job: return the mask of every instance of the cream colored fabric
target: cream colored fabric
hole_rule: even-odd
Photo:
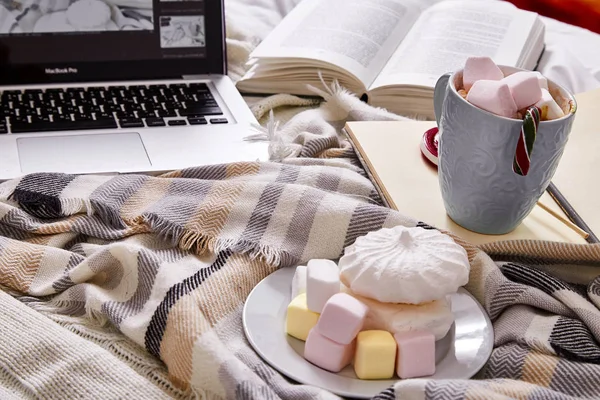
[[[150,399],[165,399],[173,397],[152,383],[158,382],[149,376],[144,377],[137,373],[128,365],[101,347],[73,333],[28,307],[4,292],[0,291],[0,362],[0,398],[7,399],[11,395],[18,399],[31,398],[62,399],[73,398],[92,399],[112,399],[132,397]],[[139,349],[140,358],[144,358],[143,350]],[[105,337],[111,336],[105,333]]]

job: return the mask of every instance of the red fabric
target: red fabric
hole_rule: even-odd
[[[561,21],[588,29],[595,32],[600,33],[600,0],[507,0],[520,8],[536,12],[539,14]]]

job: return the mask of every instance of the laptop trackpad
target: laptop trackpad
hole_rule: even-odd
[[[119,172],[123,170],[137,169],[151,166],[146,150],[138,133],[131,132],[127,133],[92,134],[64,136],[26,137],[17,139],[17,143],[22,173],[43,172],[60,172],[75,173],[98,172]]]

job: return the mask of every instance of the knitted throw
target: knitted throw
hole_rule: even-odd
[[[337,130],[346,119],[391,119],[391,115],[369,107],[343,92],[332,92],[324,109],[303,112],[277,132],[273,126],[262,136],[273,139],[272,151],[281,162],[227,164],[192,168],[156,177],[138,175],[108,176],[79,176],[59,174],[34,174],[0,184],[0,283],[15,297],[70,329],[56,349],[76,344],[71,333],[96,332],[86,337],[105,337],[107,350],[115,337],[144,352],[137,358],[130,356],[125,361],[147,380],[147,394],[128,393],[127,398],[142,398],[157,387],[168,396],[229,399],[333,399],[337,396],[314,387],[294,384],[269,367],[249,346],[242,331],[241,311],[247,295],[259,281],[278,268],[289,268],[313,258],[337,258],[356,238],[373,230],[397,225],[433,227],[380,205],[376,191],[357,165],[352,150]],[[472,268],[467,288],[489,313],[495,327],[495,347],[491,358],[476,379],[444,381],[422,379],[401,381],[376,397],[382,399],[487,399],[598,398],[600,391],[600,273],[600,245],[573,245],[524,241],[492,244],[477,248],[455,237],[467,251]],[[74,393],[48,370],[33,371],[30,380],[19,373],[30,358],[0,357],[0,393],[15,391],[33,398],[68,398]],[[106,393],[124,393],[112,374],[103,374],[101,368],[91,368],[77,383],[86,388],[103,387]],[[35,317],[26,325],[3,326],[15,343],[35,333]],[[146,363],[144,369],[136,367],[146,355],[162,360],[169,375],[161,375],[161,364]],[[72,357],[68,354],[38,353],[38,363],[52,365],[52,357]],[[2,341],[3,351],[16,351],[15,345]],[[168,383],[157,384],[159,376],[167,376]]]

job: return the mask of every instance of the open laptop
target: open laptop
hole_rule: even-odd
[[[248,160],[267,160],[267,144],[244,141],[256,121],[234,85],[226,75],[226,65],[223,0],[0,0],[0,181],[34,172],[97,173],[155,173],[192,166]]]

